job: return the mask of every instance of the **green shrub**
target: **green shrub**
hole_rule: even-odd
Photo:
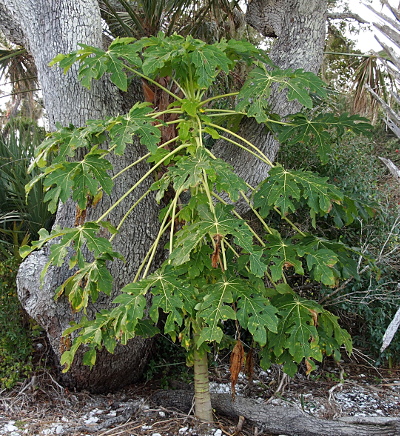
[[[332,141],[331,158],[328,165],[322,165],[316,153],[312,152],[305,144],[300,143],[295,146],[282,146],[279,158],[286,166],[297,168],[303,167],[312,168],[320,175],[328,178],[356,200],[374,205],[376,210],[375,219],[365,223],[361,216],[352,226],[345,226],[339,229],[332,223],[319,220],[316,227],[330,238],[335,236],[350,246],[361,246],[364,254],[376,263],[375,267],[368,266],[364,259],[359,265],[359,270],[364,272],[358,280],[351,280],[342,289],[340,283],[337,288],[319,287],[320,297],[326,307],[341,318],[341,323],[352,335],[355,346],[361,348],[364,353],[375,360],[377,364],[395,364],[400,362],[400,336],[396,335],[388,349],[380,353],[384,333],[400,305],[400,297],[397,286],[400,281],[400,246],[399,209],[393,189],[392,179],[387,177],[387,170],[377,156],[388,157],[397,163],[399,144],[383,131],[380,127],[376,127],[374,140],[368,141],[349,132],[340,141]],[[310,222],[305,222],[297,217],[303,226],[310,226]],[[354,259],[358,262],[360,257],[355,255]],[[315,288],[313,288],[313,298],[315,298]]]
[[[15,258],[10,258],[0,263],[0,329],[1,333],[0,338],[0,389],[13,387],[17,382],[26,377],[32,372],[33,366],[31,362],[32,350],[32,328],[26,314],[23,312],[17,296],[16,285],[16,275],[19,263]]]
[[[173,342],[170,339],[163,335],[158,335],[155,340],[153,356],[147,366],[147,369],[144,375],[145,381],[152,381],[157,380],[162,388],[169,389],[174,389],[182,384],[188,384],[193,383],[193,370],[186,365],[186,352],[180,345]]]
[[[34,155],[35,148],[45,137],[44,129],[38,127],[36,123],[31,120],[19,118],[11,120],[2,131],[0,137],[0,254],[2,258],[10,256],[18,256],[19,246],[24,244],[31,239],[35,239],[40,228],[44,227],[50,229],[53,215],[48,211],[44,201],[43,187],[41,183],[34,187],[26,197],[25,187],[37,173],[34,171],[28,175],[28,168]]]
[[[400,305],[399,285],[400,281],[400,235],[399,218],[393,211],[385,210],[378,219],[363,229],[363,244],[366,248],[366,253],[376,261],[376,268],[368,268],[364,265],[361,269],[366,270],[359,281],[352,280],[342,289],[338,292],[327,288],[322,291],[326,297],[325,302],[334,313],[341,315],[343,325],[352,333],[355,346],[361,348],[363,352],[375,360],[377,365],[395,365],[400,363],[400,334],[395,335],[389,347],[381,354],[382,337]]]

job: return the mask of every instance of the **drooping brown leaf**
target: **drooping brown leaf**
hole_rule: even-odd
[[[69,351],[72,345],[72,341],[70,335],[66,335],[68,336],[63,336],[60,338],[60,342],[59,347],[60,353],[64,353],[65,351]]]
[[[144,96],[144,100],[147,102],[154,104],[155,100],[155,91],[151,86],[148,82],[143,79],[142,80],[142,87]]]
[[[222,265],[220,257],[221,239],[222,241],[223,236],[219,234],[216,234],[213,238],[215,242],[215,248],[213,253],[212,254],[211,259],[211,263],[213,268],[217,268],[220,264],[222,269]]]
[[[310,374],[312,372],[313,368],[313,367],[308,359],[305,360],[306,368],[306,375]]]
[[[86,217],[86,209],[80,209],[79,206],[76,206],[75,224],[74,222],[75,227],[77,227],[84,224]]]
[[[243,345],[239,339],[232,351],[230,358],[230,368],[231,390],[232,398],[235,399],[236,392],[235,388],[237,383],[238,377],[242,369],[245,355]]]
[[[248,377],[248,382],[251,383],[253,379],[254,373],[254,350],[252,347],[248,353],[247,353],[245,361],[244,370],[245,375]]]
[[[318,314],[315,310],[311,309],[308,309],[311,314],[313,319],[313,324],[311,325],[317,326],[318,324]]]

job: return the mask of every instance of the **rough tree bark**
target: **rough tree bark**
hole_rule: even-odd
[[[395,417],[345,417],[334,420],[328,420],[314,417],[292,406],[278,406],[259,402],[253,399],[236,396],[234,402],[229,394],[211,394],[212,407],[220,414],[233,418],[244,417],[247,421],[260,428],[264,432],[294,436],[320,436],[324,435],[343,436],[396,436],[400,434],[400,420]],[[178,390],[173,392],[161,391],[153,396],[152,401],[159,405],[176,408],[187,414],[192,406],[193,391],[185,390]]]
[[[0,0],[0,25],[12,30],[18,39],[26,43],[26,47],[33,56],[36,64],[50,126],[54,130],[56,122],[81,126],[89,119],[99,119],[125,111],[123,97],[108,81],[94,82],[92,90],[87,90],[78,82],[74,68],[65,76],[61,69],[47,67],[50,60],[59,53],[67,53],[77,48],[78,42],[99,47],[102,45],[102,24],[97,0]],[[21,265],[18,276],[18,290],[20,299],[25,309],[45,330],[58,360],[67,346],[61,338],[63,330],[68,327],[71,320],[76,320],[81,315],[73,313],[68,302],[64,297],[54,302],[54,290],[71,274],[67,267],[50,268],[43,283],[40,283],[40,274],[47,261],[49,246],[40,251],[32,253]],[[76,361],[72,368],[62,379],[68,387],[89,390],[93,392],[110,391],[134,381],[140,377],[149,355],[151,342],[139,338],[130,341],[126,347],[117,347],[115,354],[111,355],[104,351],[99,353],[97,363],[93,370],[81,363],[82,353],[78,354]],[[124,236],[115,240],[115,248],[125,256],[127,263],[115,262],[110,268],[114,281],[114,294],[132,279],[140,261],[150,245],[156,232],[158,208],[154,200],[149,196],[127,220],[121,232]],[[146,170],[146,163],[125,175],[124,180],[117,183],[110,197],[105,198],[94,209],[88,211],[87,219],[96,218],[112,202],[119,198]],[[75,224],[76,206],[72,201],[60,206],[55,223],[70,227]],[[135,143],[123,157],[114,163],[116,171],[137,159],[144,151]],[[129,198],[109,217],[112,223],[117,224],[134,198]],[[111,299],[102,297],[89,308],[89,316],[109,305]],[[136,97],[141,95],[140,89],[135,89]],[[125,239],[129,234],[129,244]]]
[[[316,73],[319,71],[323,58],[323,51],[325,43],[327,4],[327,0],[252,0],[248,5],[246,19],[248,23],[264,35],[276,38],[269,55],[273,62],[280,68],[302,69]],[[267,177],[269,167],[244,151],[231,144],[220,141],[214,148],[214,152],[219,156],[223,156],[248,183],[255,186]],[[279,149],[279,144],[262,124],[258,124],[254,119],[247,119],[242,124],[239,134],[252,142],[263,151],[273,162]],[[276,113],[282,117],[300,111],[300,106],[296,100],[288,102],[284,92],[273,92],[270,99],[271,113]]]

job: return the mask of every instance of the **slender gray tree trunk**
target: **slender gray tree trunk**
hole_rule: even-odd
[[[99,119],[125,111],[123,98],[117,89],[107,81],[94,82],[91,90],[84,88],[77,80],[76,68],[72,68],[65,76],[59,67],[49,68],[48,63],[59,53],[67,53],[77,48],[78,43],[102,47],[102,24],[97,0],[0,0],[0,23],[18,30],[13,33],[20,38],[34,57],[43,94],[45,106],[51,129],[55,128],[56,122],[66,125],[82,126],[88,119]],[[81,315],[73,313],[66,298],[54,299],[54,291],[71,273],[66,265],[60,268],[51,267],[46,275],[44,283],[40,283],[40,273],[47,262],[49,246],[40,251],[32,253],[21,265],[18,275],[18,290],[20,299],[27,312],[45,329],[57,360],[69,345],[62,337],[62,333],[69,325],[71,320],[78,320]],[[98,361],[93,369],[82,365],[82,353],[78,353],[76,361],[70,371],[62,376],[65,384],[72,388],[85,389],[96,392],[113,390],[136,380],[141,376],[151,348],[151,341],[139,338],[130,341],[126,347],[118,346],[113,356],[104,350],[98,356]],[[115,262],[109,267],[114,279],[113,297],[126,284],[132,280],[140,262],[154,238],[157,228],[158,206],[150,195],[126,221],[120,233],[125,236],[114,239],[114,248],[125,256],[126,262]],[[123,194],[146,170],[145,163],[124,174],[123,180],[118,180],[110,197],[106,197],[92,210],[88,210],[87,219],[97,218],[111,204]],[[68,227],[74,226],[77,206],[71,201],[60,205],[55,223]],[[124,156],[113,162],[117,171],[137,159],[144,152],[137,143],[128,148]],[[118,224],[124,213],[135,200],[132,196],[119,206],[109,218],[114,225]],[[110,306],[110,298],[104,296],[88,308],[88,316],[94,316],[97,311]],[[141,95],[141,89],[132,89],[138,99]],[[134,197],[141,195],[147,187],[143,187]]]

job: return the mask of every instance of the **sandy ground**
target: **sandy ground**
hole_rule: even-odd
[[[152,398],[159,388],[159,383],[154,381],[132,386],[118,392],[106,395],[93,395],[86,392],[74,393],[63,388],[49,372],[42,372],[9,392],[3,391],[0,395],[0,436],[84,435],[113,436],[119,435],[176,436],[193,436],[197,435],[218,436],[228,435],[267,436],[268,433],[245,422],[241,424],[217,415],[214,426],[203,429],[193,415],[161,407],[153,402]],[[291,379],[284,376],[277,368],[267,371],[256,369],[253,380],[250,384],[246,376],[240,376],[236,394],[257,398],[260,403],[267,402],[272,404],[294,406],[313,416],[330,419],[346,416],[375,417],[400,417],[400,370],[379,370],[359,361],[340,365],[329,365],[311,376],[298,375]],[[212,392],[231,392],[227,367],[223,365],[210,374]]]

